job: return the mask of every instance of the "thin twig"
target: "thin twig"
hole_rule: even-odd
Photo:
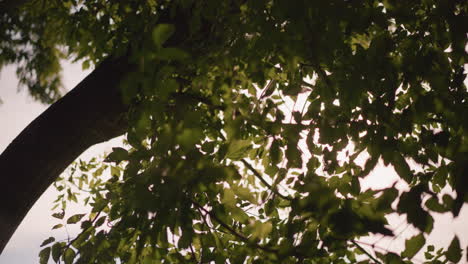
[[[93,227],[93,225],[96,221],[100,215],[102,211],[102,210],[98,212],[91,222],[91,225],[79,234],[72,240],[68,242],[68,243],[63,251],[64,253],[78,238],[82,237],[80,236],[89,230],[89,229]],[[65,226],[66,228],[66,225]]]
[[[373,255],[368,252],[360,245],[354,240],[349,241],[365,254],[372,260],[376,263],[379,264],[381,264],[381,262],[377,260]]]
[[[256,169],[249,163],[244,159],[241,160],[241,161],[254,175],[256,177],[266,186],[274,193],[280,197],[286,200],[291,201],[293,200],[293,198],[283,195],[276,190],[272,185],[268,183]],[[227,139],[223,136],[225,135],[220,134],[220,137],[224,140],[226,140]]]
[[[195,261],[195,262],[199,262],[198,261],[195,254],[192,244],[190,244],[190,248],[191,254],[193,258]]]
[[[192,203],[207,214],[217,222],[224,228],[230,232],[231,234],[250,245],[254,247],[262,250],[268,252],[277,253],[277,250],[254,243],[251,241],[244,235],[238,232],[232,227],[224,222],[216,216],[213,212],[206,209],[195,201],[193,200],[192,199]]]
[[[280,197],[286,200],[291,201],[293,200],[293,198],[286,196],[278,192],[278,190],[276,189],[264,179],[260,173],[249,163],[244,159],[241,159],[242,162],[254,175],[255,176],[265,185],[274,193]]]
[[[369,246],[375,249],[377,249],[383,252],[390,253],[394,253],[392,254],[398,255],[397,253],[393,252],[392,251],[380,246],[374,244],[356,240],[355,242],[364,245]],[[411,260],[413,262],[424,263],[424,261],[413,257]]]
[[[197,209],[200,214],[203,218],[203,221],[208,228],[208,232],[215,236],[219,238],[217,234],[212,232],[211,230],[217,231],[220,232],[227,234],[228,234],[227,232],[223,231],[219,231],[217,230],[208,223],[206,216],[206,214],[202,214],[204,213],[199,209],[202,208],[198,203],[197,205]],[[223,244],[222,240],[219,240],[219,243],[220,241],[222,247],[225,248],[224,244]],[[195,202],[193,201],[191,200],[191,202]],[[200,241],[202,241],[201,239]]]
[[[275,87],[274,87],[276,84],[276,80],[270,80],[263,90],[259,99],[261,100],[262,99],[266,97],[266,96],[270,96],[268,94],[270,91],[271,93],[273,89],[274,90]]]

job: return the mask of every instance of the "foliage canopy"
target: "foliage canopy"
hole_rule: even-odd
[[[77,188],[91,209],[91,213],[72,216],[62,224],[81,223],[82,233],[68,243],[47,239],[40,257],[43,264],[51,257],[69,263],[148,263],[345,263],[364,262],[407,263],[425,244],[425,236],[433,230],[432,212],[450,212],[456,216],[468,198],[468,107],[464,68],[466,61],[466,1],[445,1],[423,0],[404,2],[393,0],[378,1],[238,0],[217,1],[211,0],[138,1],[68,0],[64,1],[30,1],[14,11],[1,13],[0,64],[18,63],[21,82],[27,85],[32,95],[45,102],[51,102],[60,96],[60,59],[69,58],[83,61],[83,68],[98,64],[108,57],[125,57],[136,66],[122,85],[123,100],[130,105],[126,138],[127,148],[115,148],[103,163],[100,159],[75,164],[70,175],[60,178],[55,185],[63,194],[57,200],[58,209],[65,209],[67,200],[77,201]],[[373,256],[360,248],[357,238],[373,233],[391,236],[384,217],[392,213],[404,215],[421,233],[406,241],[406,249],[401,253],[380,252]],[[379,190],[361,190],[360,183],[380,161],[391,166],[411,188],[401,193],[394,187]],[[426,253],[428,261],[461,261],[460,244],[456,236],[447,250],[436,250],[431,245]],[[457,195],[438,195],[447,184]],[[364,164],[358,164],[357,157],[368,156]],[[55,218],[64,219],[64,213],[54,213]]]

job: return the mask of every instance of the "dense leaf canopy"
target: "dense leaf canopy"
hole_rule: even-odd
[[[65,209],[67,199],[91,205],[91,213],[71,216],[67,221],[60,212],[53,215],[68,224],[81,223],[82,233],[70,241],[46,240],[40,256],[44,264],[49,257],[69,263],[343,263],[365,262],[406,263],[425,245],[425,237],[433,230],[432,212],[450,212],[456,216],[468,198],[468,106],[465,79],[467,2],[462,0],[372,1],[249,0],[203,1],[66,0],[62,1],[31,1],[1,13],[0,64],[17,63],[19,75],[33,96],[45,102],[53,102],[60,94],[60,59],[81,60],[85,68],[98,64],[108,57],[123,57],[136,66],[121,86],[124,102],[130,106],[125,148],[117,148],[104,160],[77,163],[55,185],[63,194],[57,200],[58,210]],[[358,244],[358,239],[371,233],[392,236],[385,217],[393,212],[404,216],[421,233],[406,241],[404,252],[369,254]],[[411,187],[405,192],[394,187],[378,190],[362,190],[360,184],[380,161],[394,167],[400,178]],[[427,261],[461,261],[460,244],[456,236],[446,251],[428,247]],[[442,196],[438,193],[448,185],[456,192]],[[358,163],[360,157],[367,157],[364,163]]]

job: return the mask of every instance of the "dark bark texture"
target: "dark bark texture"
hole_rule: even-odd
[[[91,146],[123,134],[127,127],[125,115],[127,107],[122,103],[119,86],[125,75],[131,69],[125,57],[118,59],[107,59],[72,90],[51,106],[22,131],[20,135],[14,140],[0,156],[0,254],[27,213],[41,195],[67,167],[71,163],[84,151]]]

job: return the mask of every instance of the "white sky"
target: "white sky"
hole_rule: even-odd
[[[54,236],[58,239],[63,239],[68,236],[63,230],[52,232],[51,227],[59,222],[51,216],[52,201],[56,198],[57,194],[53,188],[49,188],[33,207],[19,227],[0,257],[0,263],[38,263],[39,244],[50,236]],[[0,152],[2,152],[13,139],[35,118],[48,107],[33,101],[24,91],[17,94],[17,80],[14,66],[7,66],[0,73],[0,97],[3,102],[0,106]],[[427,240],[430,244],[434,244],[438,247],[447,247],[455,234],[459,237],[462,248],[466,250],[468,243],[468,209],[466,205],[457,219],[453,220],[450,214],[441,214],[433,215],[435,219],[434,230]],[[390,220],[392,228],[399,236],[395,239],[383,239],[377,244],[381,248],[399,253],[404,248],[404,240],[414,234],[414,230],[405,223],[401,218],[391,216]],[[363,188],[381,188],[389,186],[398,179],[392,167],[385,167],[381,163],[363,183]],[[65,87],[69,90],[85,77],[90,71],[82,71],[80,64],[72,64],[65,62],[63,74]],[[108,151],[118,143],[114,140],[111,144],[107,143],[96,146],[85,152],[84,156],[89,157]],[[85,209],[74,206],[66,214],[83,213]],[[381,237],[371,237],[361,240],[371,243],[377,241]],[[422,251],[413,259],[416,263],[423,258]],[[71,237],[79,230],[71,228],[68,231]],[[461,261],[465,261],[466,251]]]

